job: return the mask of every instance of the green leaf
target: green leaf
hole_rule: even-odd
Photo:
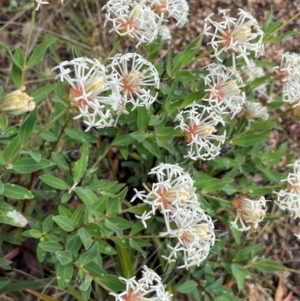
[[[1,223],[2,223],[18,227],[25,227],[28,223],[25,217],[11,205],[3,201],[0,201],[0,217]]]
[[[92,277],[90,275],[86,275],[82,283],[79,287],[80,290],[82,291],[86,291],[90,288],[92,280]]]
[[[98,279],[101,283],[101,285],[105,290],[110,291],[125,291],[126,287],[126,285],[122,282],[119,280],[117,276],[108,274],[108,275],[97,277]]]
[[[2,181],[0,179],[0,195],[2,195],[4,191],[4,185]]]
[[[86,143],[85,143],[81,146],[80,150],[81,156],[79,160],[75,162],[74,167],[74,171],[73,169],[74,175],[74,183],[78,183],[83,177],[84,175],[88,164],[89,152],[88,144]]]
[[[21,125],[18,132],[20,141],[20,144],[23,145],[27,142],[34,128],[35,123],[37,119],[37,109],[34,109],[28,116],[24,122]]]
[[[158,158],[160,158],[161,154],[160,155],[160,150],[156,143],[155,143],[151,140],[147,139],[142,142],[142,144],[146,150],[147,149],[150,152],[155,156]]]
[[[106,242],[102,240],[98,240],[98,248],[100,253],[110,255],[116,255],[117,253],[115,249],[109,244]]]
[[[137,121],[137,126],[140,132],[146,132],[148,127],[149,120],[149,116],[148,114],[149,110],[145,107],[139,107],[137,108],[138,112]]]
[[[229,178],[224,178],[220,179],[211,177],[203,173],[197,173],[194,177],[193,179],[195,180],[194,186],[198,189],[201,189],[207,192],[214,192],[220,190],[225,186],[233,181],[233,179]]]
[[[47,255],[47,252],[44,250],[38,245],[37,250],[37,260],[38,258],[39,262],[43,262],[45,259]]]
[[[46,85],[39,89],[34,91],[31,95],[31,97],[33,97],[36,104],[37,104],[45,97],[56,88],[56,84],[52,84],[50,85]]]
[[[13,164],[13,169],[18,172],[18,173],[23,174],[31,173],[38,170],[54,166],[56,164],[46,159],[41,159],[40,162],[35,162],[37,161],[32,158],[24,158],[26,159],[21,159],[17,161]]]
[[[93,242],[93,241],[90,234],[88,232],[85,228],[81,228],[78,230],[78,234],[83,244],[85,249],[88,250],[91,246]]]
[[[68,250],[64,250],[66,251],[59,251],[55,252],[56,256],[59,261],[61,265],[65,265],[71,263],[73,259],[72,253]]]
[[[53,225],[53,216],[51,213],[44,221],[42,225],[43,233],[47,233],[52,229]]]
[[[273,17],[273,7],[271,6],[266,19],[265,20],[263,24],[263,27],[264,33],[266,29],[269,25]]]
[[[121,230],[118,226],[111,222],[107,219],[106,219],[104,223],[107,228],[115,232],[119,238],[122,238],[123,237],[123,233],[122,228]]]
[[[91,205],[97,202],[98,201],[98,197],[89,189],[88,188],[76,187],[74,190],[78,197],[87,205]]]
[[[71,251],[72,254],[77,255],[80,248],[81,248],[81,243],[82,245],[80,237],[77,235],[76,235],[74,236],[69,239],[68,240],[66,245],[66,249],[70,251]]]
[[[240,250],[235,254],[234,259],[236,261],[244,261],[248,260],[248,261],[255,257],[255,256],[260,249],[261,249],[262,245],[261,243],[257,243],[259,244],[252,245],[244,248]]]
[[[147,138],[147,134],[145,132],[141,131],[136,131],[130,134],[135,140],[137,140],[140,144],[143,141]]]
[[[16,65],[21,68],[23,67],[23,63],[24,62],[20,61],[14,57],[10,49],[12,48],[5,43],[1,41],[0,42],[0,46],[4,47],[7,51],[9,55],[12,62]]]
[[[121,205],[123,201],[124,200],[127,193],[128,188],[126,188],[122,190],[122,191],[119,195],[115,197],[110,199],[107,203],[106,212],[107,215],[111,215],[116,213],[120,213],[121,211]]]
[[[175,137],[181,137],[183,136],[183,132],[181,130],[177,129],[175,131],[174,127],[165,127],[158,129],[156,132],[156,137],[163,138],[170,138],[168,139]]]
[[[4,184],[4,190],[3,195],[9,198],[14,199],[22,199],[20,200],[27,199],[31,199],[34,197],[32,193],[28,190],[20,186],[13,184]]]
[[[198,284],[193,280],[189,280],[180,285],[177,289],[178,292],[186,294],[191,292],[195,289],[197,288]]]
[[[82,203],[73,213],[70,219],[71,219],[72,223],[74,226],[75,227],[81,226],[83,223],[85,211],[85,207]]]
[[[257,133],[251,133],[244,135],[244,136],[232,139],[232,143],[239,146],[244,147],[252,146],[258,143],[264,142],[268,140],[269,138],[267,134]]]
[[[0,266],[2,269],[9,270],[11,269],[10,265],[12,262],[13,261],[7,260],[5,259],[0,257]]]
[[[71,263],[64,265],[57,263],[56,272],[57,272],[57,276],[56,278],[60,289],[62,290],[66,288],[68,284],[71,280],[73,276],[73,267],[72,263]]]
[[[186,47],[184,51],[180,52],[174,59],[174,64],[171,73],[173,74],[184,67],[190,63],[198,52],[200,48],[202,40],[200,35],[195,39]]]
[[[15,85],[19,88],[21,87],[22,81],[22,68],[24,64],[24,56],[21,49],[19,48],[17,48],[14,54],[14,62],[12,66],[11,75],[11,77]],[[16,61],[19,63],[15,64],[15,62]]]
[[[198,100],[202,98],[205,93],[204,88],[202,91],[202,89],[195,92],[194,92],[185,97],[185,98],[180,106],[180,109],[184,109],[187,106],[192,104],[193,102]]]
[[[53,220],[58,224],[58,226],[67,232],[73,231],[74,229],[74,225],[73,225],[71,220],[65,216],[57,215],[59,216],[53,216]]]
[[[288,269],[283,265],[280,262],[268,259],[258,259],[250,264],[258,270],[267,273],[274,273],[280,271],[284,271]]]
[[[115,138],[112,143],[113,146],[124,146],[132,144],[135,140],[135,138],[134,138],[129,134],[123,134],[125,135],[121,135]]]
[[[6,162],[14,155],[15,155],[20,148],[20,141],[18,136],[17,136],[8,144],[3,152],[3,158],[5,161]]]
[[[88,133],[81,132],[83,131],[81,130],[76,129],[68,128],[64,130],[67,136],[73,139],[77,142],[77,141],[82,143],[85,144],[89,144],[91,139]]]
[[[0,112],[0,131],[2,131],[6,129],[8,125],[8,119],[5,113],[4,112]]]
[[[248,274],[245,268],[237,264],[233,263],[232,262],[231,267],[232,273],[235,278],[237,282],[238,289],[239,291],[243,289],[244,283],[245,278],[249,275]]]
[[[99,254],[98,249],[98,244],[96,243],[94,243],[92,247],[87,251],[84,253],[80,255],[79,260],[80,265],[82,265],[84,266],[90,262],[92,262],[98,255]]]
[[[130,245],[132,249],[133,249],[141,253],[144,258],[148,257],[147,256],[147,252],[144,251],[134,239],[130,239],[129,242]]]
[[[50,175],[43,175],[39,177],[41,181],[48,185],[49,186],[58,189],[64,190],[69,188],[69,185],[62,180],[54,176]]]
[[[18,236],[18,238],[2,231],[1,233],[0,231],[0,240],[7,242],[10,244],[17,245],[21,245],[21,241],[20,240]]]
[[[46,40],[37,46],[29,58],[27,64],[28,69],[42,60],[45,54],[48,47],[56,41],[56,39],[55,38],[51,38],[47,40]]]
[[[47,252],[55,252],[63,250],[63,249],[62,245],[54,241],[48,241],[44,242],[40,242],[39,244],[40,248]]]

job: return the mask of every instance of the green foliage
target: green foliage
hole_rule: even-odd
[[[166,287],[173,295],[173,300],[226,301],[247,300],[250,283],[260,282],[266,286],[270,286],[268,274],[288,270],[287,263],[279,261],[267,246],[261,232],[265,225],[267,237],[280,215],[278,211],[253,225],[251,219],[257,217],[253,207],[246,214],[239,200],[246,198],[256,201],[262,196],[269,200],[276,200],[275,192],[287,188],[285,179],[294,158],[286,125],[281,125],[281,120],[293,120],[289,114],[293,107],[287,110],[282,95],[278,93],[277,62],[260,60],[258,56],[253,63],[267,72],[263,75],[251,79],[242,69],[247,63],[242,56],[235,55],[236,67],[230,80],[212,88],[212,76],[207,68],[194,67],[203,58],[207,61],[213,53],[210,43],[202,44],[203,34],[199,35],[182,51],[175,51],[162,36],[150,43],[143,43],[133,51],[155,65],[158,80],[154,88],[147,78],[150,67],[124,75],[118,91],[109,90],[115,79],[109,74],[111,58],[120,50],[131,49],[121,38],[116,43],[112,34],[107,45],[102,45],[94,33],[96,4],[88,1],[81,1],[67,4],[63,8],[68,24],[61,20],[62,32],[45,31],[34,40],[32,34],[36,31],[35,14],[33,14],[27,43],[19,48],[0,41],[0,46],[5,49],[11,70],[8,87],[15,85],[15,90],[25,85],[36,106],[19,116],[10,116],[1,108],[7,89],[0,89],[0,217],[1,269],[5,277],[0,277],[0,294],[19,293],[28,290],[61,290],[79,300],[113,300],[109,293],[125,292],[126,284],[118,277],[142,279],[141,269],[144,264],[161,275]],[[230,95],[237,91],[253,104],[262,104],[274,97],[274,101],[256,109],[270,114],[265,118],[251,116],[244,105],[234,114],[228,104],[225,110],[215,108],[223,101],[222,94],[212,106],[210,96],[222,88]],[[30,253],[36,266],[41,263],[41,275],[46,271],[52,278],[36,280],[21,278],[12,267],[15,252],[25,249],[26,242],[34,246]],[[263,24],[264,43],[279,43],[296,33],[291,31],[280,33],[287,23],[275,22],[272,7]],[[105,75],[90,70],[90,60],[79,70],[64,70],[68,75],[60,74],[58,69],[50,76],[50,71],[58,62],[99,57],[95,62],[107,70]],[[192,105],[201,106],[196,116],[186,118],[183,128],[178,113]],[[190,259],[186,250],[193,243],[197,246],[198,241],[210,245]],[[230,52],[218,54],[218,65],[233,67],[233,59]],[[146,84],[137,83],[135,92],[124,92],[126,76],[133,81],[137,78]],[[115,118],[108,126],[93,126],[86,132],[89,123],[98,122],[106,114]],[[183,167],[183,176],[191,175],[192,188],[175,173],[177,167]],[[156,173],[152,169],[161,163],[172,164],[173,169]],[[237,88],[230,85],[238,73],[243,74],[243,84]],[[271,135],[275,130],[282,139],[277,147],[272,147]],[[250,227],[247,237],[231,225],[241,226],[241,222]],[[110,103],[113,93],[123,93],[113,109]],[[203,210],[206,217],[194,224],[193,217]],[[214,223],[215,230],[213,237],[209,237],[209,222]],[[139,104],[125,99],[141,94]],[[151,96],[157,100],[146,105],[141,101]],[[88,77],[78,82],[82,72],[90,72]],[[177,208],[189,208],[190,218]],[[216,156],[206,159],[202,154],[215,152]],[[254,51],[250,50],[247,59],[254,60]],[[174,170],[176,179],[166,179]],[[183,264],[189,266],[179,272],[177,268]],[[168,259],[172,250],[175,255],[172,261]],[[74,151],[78,152],[78,157],[69,156]],[[65,39],[69,30],[74,36]],[[17,9],[28,10],[30,4]],[[271,207],[276,207],[268,201],[266,208]],[[252,35],[249,43],[257,41]],[[235,102],[232,107],[238,107],[241,103]],[[191,199],[196,194],[197,204]],[[196,260],[202,256],[201,265]],[[91,45],[93,39],[97,40],[95,45]],[[210,107],[206,116],[204,109]]]

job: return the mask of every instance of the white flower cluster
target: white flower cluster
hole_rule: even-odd
[[[243,81],[241,77],[237,71],[231,68],[227,67],[223,65],[213,63],[205,67],[209,74],[203,78],[208,88],[204,91],[208,92],[208,98],[203,98],[203,100],[208,101],[210,106],[215,107],[219,113],[224,114],[231,114],[232,118],[241,111],[246,99],[245,93],[240,90],[244,85]]]
[[[266,120],[270,117],[269,116],[267,108],[260,103],[247,101],[246,102],[244,106],[244,113],[246,118],[250,121],[254,120],[255,119],[260,118],[264,120]]]
[[[220,124],[224,126],[224,122],[221,116],[216,113],[211,107],[207,107],[194,103],[192,105],[188,106],[176,116],[175,121],[179,121],[179,125],[174,128],[180,128],[184,132],[186,141],[189,148],[188,153],[185,157],[187,157],[193,160],[201,159],[204,160],[210,160],[216,157],[220,153],[221,149],[221,145],[225,140],[226,131],[223,135],[219,136],[213,133],[217,132],[216,126]]]
[[[300,159],[299,159],[294,162],[294,164],[289,165],[293,167],[293,172],[289,173],[287,178],[283,180],[283,182],[287,182],[287,188],[279,191],[274,193],[277,195],[277,200],[275,200],[275,202],[279,207],[280,209],[288,211],[292,217],[296,218],[300,218]]]
[[[166,232],[160,233],[161,236],[165,236],[178,239],[175,246],[169,244],[168,247],[172,252],[165,258],[170,262],[175,262],[178,256],[178,253],[183,252],[184,258],[184,264],[178,268],[188,268],[195,265],[199,266],[204,259],[208,256],[209,252],[215,241],[214,225],[211,219],[201,208],[193,185],[193,181],[189,174],[177,165],[171,164],[164,164],[162,163],[151,170],[150,174],[155,175],[158,182],[153,184],[152,189],[147,195],[144,191],[140,192],[136,191],[136,194],[131,201],[133,201],[137,198],[141,199],[144,203],[148,204],[153,208],[148,212],[144,212],[143,216],[138,216],[142,221],[145,227],[147,227],[146,221],[154,215],[157,210],[163,215],[166,226]]]
[[[119,294],[112,292],[109,294],[115,297],[115,301],[148,301],[146,300],[153,301],[171,301],[173,295],[166,291],[162,282],[161,277],[155,272],[147,267],[148,266],[143,266],[143,270],[142,272],[143,276],[138,281],[135,277],[128,279],[121,277],[118,278],[126,284],[126,291]]]
[[[105,25],[109,23],[111,24],[111,28],[109,32],[115,32],[119,35],[128,38],[137,42],[137,47],[142,43],[149,43],[156,39],[160,35],[164,34],[164,38],[166,37],[164,25],[170,17],[174,18],[177,22],[177,26],[182,26],[187,22],[188,10],[189,8],[186,0],[147,0],[143,1],[133,0],[109,0],[103,8],[107,11]],[[170,37],[169,33],[167,36]]]
[[[300,55],[293,53],[284,53],[282,56],[281,64],[279,68],[279,78],[283,85],[283,91],[282,89],[283,97],[283,101],[287,102],[296,106],[300,106]]]
[[[253,16],[247,12],[239,8],[239,18],[237,19],[229,16],[230,9],[224,9],[219,11],[222,21],[219,22],[212,19],[213,14],[208,16],[205,20],[204,34],[211,37],[211,41],[207,44],[211,45],[214,50],[212,57],[216,57],[219,61],[223,61],[224,57],[222,57],[224,53],[232,56],[233,69],[236,69],[236,59],[242,58],[248,67],[255,64],[250,60],[251,52],[256,57],[263,54],[264,50],[263,39],[264,33]]]
[[[241,69],[242,76],[249,82],[251,82],[257,79],[264,77],[265,75],[264,69],[262,67],[254,66],[242,66]],[[267,83],[264,83],[254,88],[253,91],[256,96],[260,97],[262,96],[268,100],[269,103],[270,99],[270,98],[268,94],[267,87]]]
[[[235,210],[237,215],[235,221],[231,223],[232,227],[240,231],[255,231],[260,223],[263,219],[267,210],[266,205],[266,201],[262,195],[259,200],[254,200],[247,198],[244,196],[239,196],[231,202]],[[241,225],[238,225],[238,221],[239,221]]]
[[[52,71],[58,70],[59,74],[55,77],[62,81],[66,81],[70,86],[68,93],[68,101],[71,107],[80,112],[75,118],[83,118],[84,122],[87,126],[87,131],[93,127],[100,128],[108,127],[116,125],[119,116],[124,113],[127,113],[126,108],[128,102],[132,104],[132,109],[142,106],[149,107],[156,99],[157,93],[152,90],[159,88],[159,76],[157,71],[153,65],[137,53],[130,53],[123,55],[117,55],[111,59],[111,63],[106,67],[97,59],[92,60],[84,57],[76,58],[70,61],[64,61],[52,69]]]

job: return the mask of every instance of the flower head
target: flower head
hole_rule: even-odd
[[[283,101],[293,104],[295,106],[300,106],[300,55],[293,53],[283,53],[281,63],[278,73],[279,78],[283,85]]]
[[[158,33],[159,24],[158,20],[158,16],[147,6],[141,2],[133,0],[134,1],[126,0],[109,0],[103,8],[107,11],[105,25],[109,22],[112,24],[111,28],[109,32],[115,32],[121,36],[137,41],[137,47],[142,43],[150,43],[157,37]]]
[[[179,128],[183,131],[189,148],[188,155],[184,156],[190,158],[193,160],[201,159],[204,160],[210,160],[216,157],[220,153],[221,149],[220,145],[225,142],[225,137],[226,133],[219,136],[214,133],[217,132],[217,125],[220,124],[224,125],[223,119],[215,112],[211,110],[211,108],[200,105],[195,103],[187,107],[176,116],[175,121],[179,121],[179,125],[174,128]]]
[[[245,93],[240,90],[244,85],[242,79],[238,73],[234,70],[223,65],[213,63],[206,66],[206,70],[210,73],[207,76],[203,77],[205,84],[209,87],[204,91],[208,92],[208,98],[203,98],[203,100],[208,101],[211,106],[215,106],[220,113],[228,113],[232,114],[232,118],[238,113],[242,110],[244,104],[246,99]]]
[[[244,113],[246,118],[250,121],[251,121],[257,118],[262,118],[260,119],[266,120],[270,117],[269,116],[267,108],[260,103],[246,101],[244,108]]]
[[[253,200],[249,199],[244,196],[239,196],[231,202],[233,206],[237,216],[234,222],[231,221],[232,227],[240,231],[249,231],[247,230],[255,231],[260,223],[263,219],[267,210],[266,205],[266,201],[263,196],[258,200]],[[241,227],[238,226],[238,221],[240,221]]]
[[[239,9],[238,19],[229,16],[228,13],[231,9],[224,9],[219,11],[219,15],[222,17],[222,21],[219,22],[212,19],[213,14],[208,16],[205,20],[204,34],[211,37],[211,41],[208,43],[213,47],[214,51],[213,57],[215,57],[222,62],[221,54],[226,53],[232,54],[233,62],[233,68],[236,69],[236,65],[235,60],[241,58],[242,58],[247,65],[253,65],[253,63],[249,58],[252,51],[255,57],[262,54],[264,49],[262,43],[264,34],[257,22],[257,21],[252,15],[241,9]],[[211,30],[212,26],[214,30]]]
[[[172,17],[177,21],[176,25],[180,27],[182,27],[188,20],[188,14],[189,8],[188,4],[186,0],[147,0],[147,2],[155,13],[157,13],[161,18],[162,19],[166,19]]]
[[[249,82],[251,82],[257,79],[261,78],[265,76],[265,73],[262,67],[254,66],[242,66],[241,69],[241,73],[243,77],[244,78]],[[270,100],[270,98],[267,91],[267,83],[264,83],[258,86],[253,89],[254,94],[258,96],[259,97],[264,96],[269,102]]]
[[[279,192],[275,192],[276,195],[277,193],[277,200],[275,200],[275,202],[279,207],[279,208],[283,210],[287,210],[291,215],[291,216],[295,218],[299,218],[300,216],[300,159],[299,159],[294,162],[294,164],[288,165],[293,167],[293,172],[289,173],[287,178],[282,181],[287,183],[286,189],[280,190]]]
[[[17,116],[27,112],[29,112],[35,109],[35,103],[32,97],[25,93],[24,94],[25,88],[23,85],[21,88],[10,93],[5,96],[1,99],[0,100],[0,112],[2,112],[6,115]]]
[[[169,262],[175,261],[179,254],[183,252],[184,264],[178,268],[185,268],[187,269],[192,266],[199,266],[206,258],[215,242],[214,224],[213,223],[210,216],[209,216],[200,208],[195,209],[195,210],[187,212],[184,220],[179,223],[177,229],[172,230],[169,232],[159,234],[162,236],[168,235],[169,237],[177,239],[177,243],[173,247],[170,243],[168,247],[172,252],[167,256],[162,256]]]
[[[68,99],[70,106],[80,113],[74,118],[83,118],[84,123],[88,125],[87,131],[92,127],[100,128],[112,126],[115,120],[111,112],[119,112],[121,109],[120,97],[117,84],[112,77],[106,74],[106,70],[103,64],[95,58],[94,60],[84,57],[80,57],[69,61],[64,61],[52,69],[52,71],[59,70],[60,73],[55,77],[60,79],[60,81],[66,81],[69,85]]]
[[[162,283],[161,278],[157,273],[145,266],[144,265],[142,273],[143,274],[142,278],[138,280],[134,277],[130,279],[122,278],[124,277],[119,277],[120,280],[126,284],[126,291],[119,294],[115,293],[109,293],[115,297],[115,301],[170,301],[172,296],[168,291],[166,291],[164,286]]]
[[[139,193],[136,197],[140,198],[145,203],[150,205],[152,209],[150,212],[146,213],[140,218],[145,221],[155,214],[157,209],[164,216],[166,225],[168,232],[171,228],[170,223],[174,222],[177,224],[185,217],[186,209],[189,208],[195,208],[200,207],[191,176],[178,165],[162,163],[156,167],[151,169],[148,175],[155,175],[157,179],[157,182],[153,184],[152,189],[147,195]]]
[[[128,53],[124,55],[119,54],[112,58],[109,67],[112,75],[118,83],[120,91],[125,107],[127,103],[132,103],[134,108],[142,106],[149,108],[152,103],[157,99],[157,92],[153,92],[153,89],[159,89],[159,76],[157,71],[154,66],[140,55],[136,53]]]

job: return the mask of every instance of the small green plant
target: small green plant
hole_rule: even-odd
[[[36,1],[23,7],[10,7],[12,11],[20,10],[32,14],[26,46],[16,48],[0,42],[11,64],[11,78],[1,91],[0,106],[0,171],[1,259],[0,295],[31,294],[43,300],[60,300],[58,291],[72,300],[176,300],[181,293],[189,300],[222,301],[246,300],[253,283],[266,301],[269,297],[262,287],[269,285],[263,275],[287,270],[298,273],[273,258],[261,240],[263,233],[271,232],[280,216],[269,210],[275,204],[294,218],[300,217],[299,161],[291,152],[287,142],[271,150],[269,143],[271,130],[276,129],[284,135],[279,117],[297,114],[300,96],[300,55],[293,53],[283,53],[280,67],[271,61],[259,60],[265,48],[296,33],[277,34],[289,23],[273,22],[272,8],[262,27],[250,13],[240,9],[235,17],[227,9],[206,17],[202,33],[180,53],[174,53],[169,44],[172,37],[167,26],[169,17],[175,21],[177,26],[183,26],[188,21],[188,5],[186,1],[154,0],[143,1],[109,0],[103,8],[106,15],[103,31],[110,32],[110,49],[97,38],[96,47],[91,47],[86,33],[95,26],[98,4],[91,1],[52,3]],[[15,256],[26,241],[35,242],[34,254],[40,265],[40,280],[24,279],[10,273]],[[60,28],[62,34],[66,29],[73,34],[71,41],[50,31],[35,39],[37,17],[45,9],[57,9],[73,23]],[[211,61],[202,69],[191,67],[202,59]],[[207,51],[200,51],[201,44]],[[203,45],[204,36],[208,42]]]

